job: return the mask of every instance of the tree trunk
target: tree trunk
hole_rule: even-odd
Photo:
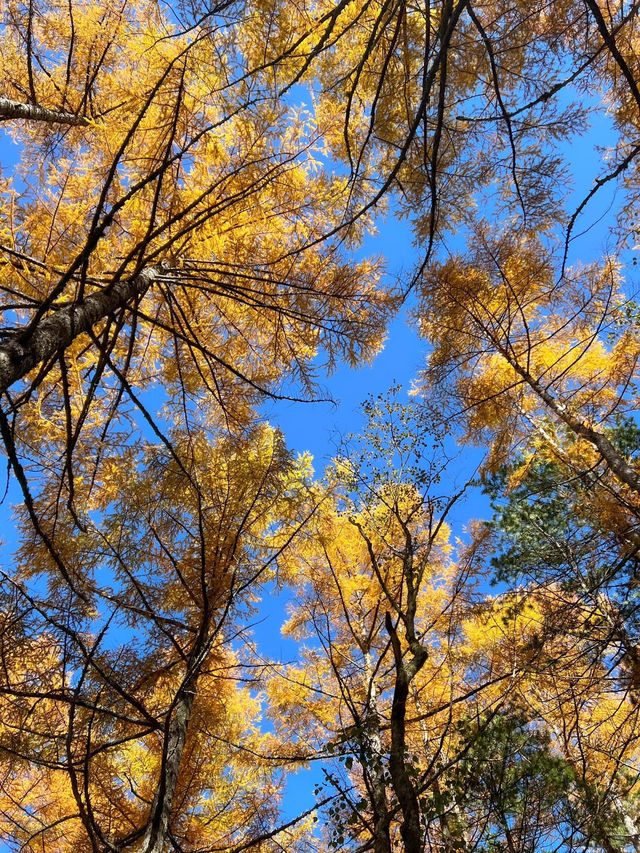
[[[13,119],[22,119],[50,124],[57,124],[71,126],[85,126],[89,124],[89,120],[85,117],[71,113],[49,109],[35,104],[27,104],[0,97],[0,122]]]
[[[502,347],[499,348],[500,353],[517,373],[529,386],[558,418],[564,422],[575,434],[585,439],[595,446],[601,455],[617,478],[635,492],[640,494],[640,476],[633,467],[629,465],[604,434],[598,432],[590,427],[570,411],[569,407],[563,402],[555,397],[543,386],[513,357]]]
[[[98,322],[106,318],[119,308],[125,307],[134,297],[141,297],[165,270],[159,265],[145,270],[133,279],[123,279],[99,292],[93,293],[81,302],[61,308],[40,321],[28,339],[22,341],[15,335],[0,344],[0,394],[4,393],[8,388],[35,367],[69,346],[77,336],[88,331]]]
[[[631,816],[626,805],[618,795],[614,795],[614,802],[617,810],[622,819],[626,834],[625,843],[631,845],[636,853],[640,853],[640,831],[636,823]]]
[[[389,612],[384,621],[391,640],[394,656],[396,673],[391,715],[391,738],[390,769],[392,784],[403,814],[401,833],[405,853],[421,853],[423,845],[420,824],[420,808],[417,793],[406,764],[406,706],[411,683],[426,661],[428,656],[427,650],[416,641],[410,644],[411,659],[406,663],[403,659],[400,642]]]
[[[183,686],[179,697],[172,710],[165,740],[165,747],[158,786],[151,809],[149,824],[140,848],[141,853],[162,853],[165,849],[173,802],[195,694],[195,680],[190,680]]]
[[[391,844],[389,830],[389,811],[382,759],[382,747],[380,735],[380,720],[377,707],[377,693],[375,684],[371,653],[367,650],[365,654],[365,688],[368,693],[368,700],[367,707],[364,717],[364,731],[363,738],[365,750],[366,765],[365,771],[370,781],[374,825],[373,836],[373,853],[391,853]]]

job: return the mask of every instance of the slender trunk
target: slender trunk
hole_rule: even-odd
[[[640,830],[635,822],[629,813],[627,806],[619,796],[615,795],[614,802],[617,810],[623,822],[626,832],[625,843],[631,845],[636,853],[640,853]]]
[[[71,126],[86,126],[89,122],[86,117],[43,107],[38,105],[19,102],[0,96],[0,122],[13,119],[22,119],[50,124],[55,124]]]
[[[595,603],[600,614],[609,627],[609,636],[619,644],[622,650],[622,656],[620,662],[628,677],[628,687],[633,701],[637,702],[640,685],[640,648],[628,631],[623,618],[620,614],[618,608],[612,604],[607,594],[599,590],[593,591],[583,588],[583,594],[587,597],[591,597]]]
[[[464,819],[459,805],[454,803],[449,811],[444,805],[438,815],[438,821],[440,824],[445,853],[462,853],[467,850],[469,846],[469,842],[465,828]],[[437,777],[433,784],[433,791],[441,802],[442,792]]]
[[[365,688],[368,692],[368,699],[366,711],[364,717],[364,742],[365,752],[363,765],[366,773],[369,778],[374,820],[373,843],[374,853],[391,853],[391,844],[389,830],[389,811],[382,759],[382,747],[380,733],[380,720],[377,708],[377,693],[375,685],[371,654],[368,649],[365,653],[365,675],[366,681]]]
[[[202,665],[211,646],[213,637],[209,635],[208,627],[210,623],[208,611],[203,614],[203,620],[195,642],[187,661],[187,671],[177,691],[173,702],[169,709],[165,723],[162,757],[158,781],[146,828],[141,845],[136,853],[164,853],[168,841],[173,803],[175,794],[194,701],[197,691],[197,684]]]
[[[640,495],[640,476],[636,471],[615,448],[604,434],[596,431],[590,427],[574,414],[565,403],[555,397],[543,386],[512,356],[503,347],[499,347],[499,351],[517,373],[540,398],[557,417],[561,420],[577,435],[585,439],[595,446],[609,467],[621,482],[625,483],[632,490]]]
[[[176,789],[181,760],[184,749],[195,693],[195,680],[191,679],[183,686],[181,693],[172,710],[167,731],[160,778],[150,813],[150,821],[140,849],[142,853],[162,853],[165,849],[171,814],[171,810]]]
[[[106,318],[116,310],[125,306],[135,297],[141,298],[164,270],[160,265],[145,270],[133,279],[123,279],[108,287],[87,297],[81,302],[63,307],[42,319],[28,339],[21,341],[18,336],[8,338],[0,344],[0,394],[4,393],[8,388],[35,367],[69,346],[77,336],[88,331],[98,322]]]
[[[389,612],[384,621],[391,640],[394,655],[396,674],[391,714],[391,737],[390,770],[392,784],[403,814],[401,833],[405,853],[421,853],[423,844],[420,823],[420,808],[417,792],[406,763],[406,706],[411,683],[428,658],[428,651],[417,641],[410,643],[411,660],[404,662],[400,642]]]

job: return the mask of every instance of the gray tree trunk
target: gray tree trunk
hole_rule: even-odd
[[[71,126],[86,126],[89,122],[86,117],[47,108],[38,105],[19,102],[0,96],[0,121],[16,119]]]
[[[194,689],[188,689],[190,682],[183,689],[172,711],[166,736],[161,773],[151,810],[149,824],[140,848],[141,853],[161,853],[165,850],[173,802],[195,694],[195,684],[193,684]]]
[[[519,375],[557,417],[561,420],[577,435],[585,439],[595,446],[617,478],[635,492],[640,494],[640,476],[636,471],[615,448],[604,434],[596,431],[571,412],[570,408],[561,400],[555,397],[539,382],[513,357],[503,348],[498,348],[501,354]]]
[[[380,732],[380,720],[377,704],[377,693],[371,654],[368,649],[364,654],[365,660],[365,688],[368,693],[368,703],[364,718],[364,740],[368,761],[366,769],[370,779],[373,811],[373,847],[374,853],[391,853],[391,845],[389,829],[390,823],[386,784],[384,776],[384,768],[382,760],[383,754]]]
[[[93,293],[80,302],[60,309],[43,318],[29,337],[21,341],[17,334],[0,343],[0,394],[4,393],[12,384],[22,378],[35,367],[69,346],[77,336],[90,330],[98,322],[124,306],[135,297],[142,297],[164,270],[160,265],[145,270],[133,279],[123,279],[99,292]]]

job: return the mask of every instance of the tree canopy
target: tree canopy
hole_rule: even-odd
[[[11,553],[0,570],[0,844],[23,853],[220,853],[347,850],[356,853],[640,852],[640,664],[638,599],[640,535],[639,311],[635,282],[640,155],[640,3],[593,0],[418,0],[198,2],[194,0],[2,0],[0,119],[14,157],[0,172],[0,431],[7,468],[5,503],[17,495]],[[264,419],[264,401],[320,400],[327,370],[372,361],[384,346],[389,322],[405,302],[426,348],[410,402],[396,388],[364,403],[365,428],[343,442],[323,475]],[[372,237],[394,215],[410,222],[419,260],[394,279]],[[296,653],[284,660],[268,655],[252,628],[272,595],[288,601],[284,631]],[[485,491],[492,518],[472,519],[467,497]],[[575,154],[593,128],[601,135],[588,161]]]

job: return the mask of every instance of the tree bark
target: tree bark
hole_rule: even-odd
[[[101,291],[91,294],[82,301],[60,309],[42,319],[27,340],[20,340],[18,335],[9,338],[0,344],[0,395],[37,365],[68,347],[78,335],[89,331],[99,321],[106,318],[116,310],[125,306],[133,298],[143,296],[165,269],[159,265],[145,270],[134,278],[121,280]]]
[[[640,853],[640,831],[636,823],[631,816],[627,808],[620,798],[616,796],[616,806],[622,818],[627,835],[626,841],[631,844],[634,849],[635,853]]]
[[[22,119],[50,124],[57,124],[71,126],[86,126],[90,123],[86,117],[43,107],[38,105],[19,102],[0,96],[0,122],[13,119]]]
[[[391,845],[389,829],[390,821],[385,778],[382,760],[382,747],[380,733],[380,719],[377,706],[377,697],[371,653],[368,649],[364,654],[365,658],[365,687],[369,694],[367,706],[364,718],[364,732],[363,736],[366,760],[366,772],[370,780],[374,827],[373,834],[373,853],[391,853]]]
[[[403,814],[401,833],[405,853],[421,853],[423,845],[420,824],[420,806],[415,786],[408,771],[406,763],[406,706],[411,683],[428,658],[428,651],[417,641],[410,643],[411,660],[404,662],[400,642],[389,612],[386,613],[385,624],[391,640],[395,662],[396,675],[391,714],[391,737],[390,770],[393,787]]]
[[[540,398],[557,417],[561,420],[577,435],[585,439],[595,446],[611,470],[621,482],[625,483],[630,489],[640,494],[640,477],[636,471],[619,453],[604,434],[596,431],[571,412],[567,405],[555,397],[543,386],[513,357],[501,346],[498,350],[516,372]]]
[[[183,687],[171,713],[165,743],[165,747],[158,786],[152,805],[149,824],[140,848],[143,853],[164,853],[171,815],[171,810],[176,789],[180,766],[185,744],[195,693],[195,680],[189,680]]]

